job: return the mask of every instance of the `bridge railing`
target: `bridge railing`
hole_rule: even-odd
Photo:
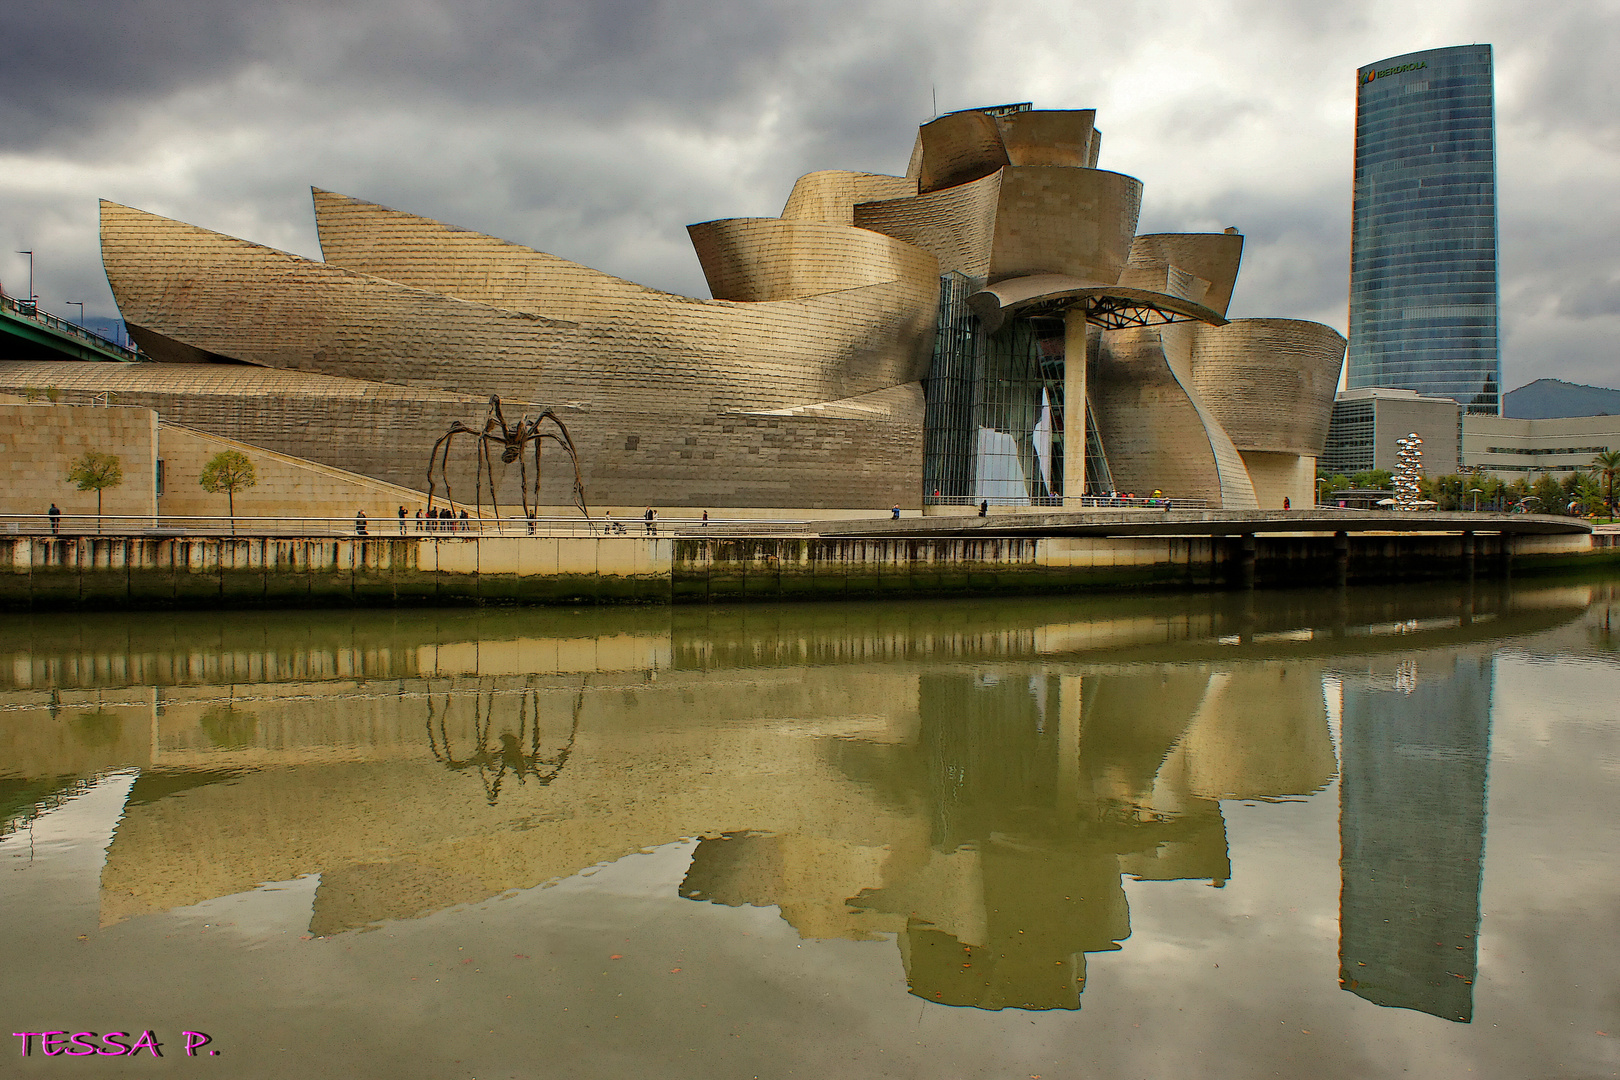
[[[1078,506],[1085,509],[1110,508],[1146,508],[1163,509],[1168,505],[1176,509],[1209,509],[1207,500],[1169,496],[1140,496],[1132,495],[1088,495],[1078,499]],[[1063,496],[1045,496],[1018,498],[930,495],[923,498],[924,506],[958,506],[975,509],[982,503],[988,503],[990,509],[1010,507],[1024,508],[1047,507],[1058,511],[1066,508]],[[1072,510],[1076,505],[1072,499],[1067,507]]]
[[[20,317],[37,323],[61,335],[79,340],[103,352],[111,353],[130,361],[145,360],[145,356],[137,350],[125,347],[70,321],[40,310],[36,304],[0,295],[0,308],[12,312]]]
[[[472,539],[476,537],[563,536],[622,538],[688,536],[807,536],[811,522],[798,520],[662,517],[650,522],[641,517],[573,516],[427,519],[391,517],[220,517],[128,515],[0,515],[0,537],[172,539],[193,537],[392,538]]]

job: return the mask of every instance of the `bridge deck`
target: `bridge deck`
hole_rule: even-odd
[[[24,354],[41,355],[79,360],[129,362],[145,359],[137,350],[126,348],[69,321],[39,310],[33,304],[25,304],[9,297],[0,296],[0,346],[8,346]]]

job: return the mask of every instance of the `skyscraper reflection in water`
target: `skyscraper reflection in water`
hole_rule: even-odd
[[[1449,669],[1436,673],[1409,659],[1391,675],[1344,682],[1342,720],[1341,849],[1341,986],[1374,1004],[1411,1009],[1461,1023],[1471,1022],[1476,971],[1493,669],[1490,657],[1455,655],[1432,661]]]

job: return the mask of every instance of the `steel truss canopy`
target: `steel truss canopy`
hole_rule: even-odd
[[[1228,321],[1213,309],[1190,300],[1155,291],[1089,281],[1063,275],[1031,275],[999,281],[969,296],[967,302],[991,333],[998,329],[1009,315],[1060,314],[1078,308],[1084,310],[1087,321],[1109,330],[1194,321],[1222,327]]]

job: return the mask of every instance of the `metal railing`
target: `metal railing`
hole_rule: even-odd
[[[1080,498],[1077,504],[1082,508],[1139,508],[1208,509],[1208,500],[1167,496],[1088,495]],[[1063,496],[1051,496],[1020,498],[1006,498],[932,495],[924,498],[924,506],[956,506],[975,508],[986,501],[991,509],[1010,507],[1063,509],[1065,504]],[[1074,509],[1072,501],[1069,508]]]
[[[0,307],[28,320],[35,322],[61,335],[79,340],[103,352],[111,353],[129,361],[138,361],[148,359],[137,349],[131,349],[103,337],[73,322],[40,310],[36,304],[19,301],[0,294]]]
[[[125,515],[45,515],[0,515],[0,540],[8,536],[74,539],[85,537],[152,539],[231,537],[242,539],[266,537],[304,538],[431,539],[454,540],[483,537],[564,536],[623,538],[808,536],[812,522],[798,520],[661,517],[651,522],[641,518],[525,517],[428,519],[369,516],[362,521],[354,517],[220,517]]]

